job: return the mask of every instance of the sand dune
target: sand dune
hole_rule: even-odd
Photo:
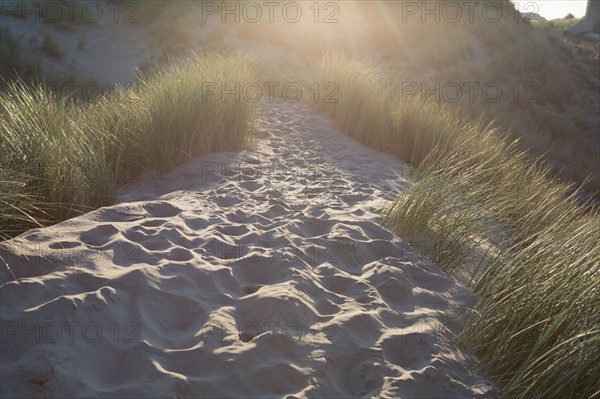
[[[475,361],[451,343],[449,327],[452,313],[468,301],[470,292],[420,257],[416,251],[380,225],[380,209],[403,186],[403,163],[394,157],[368,149],[337,132],[332,121],[303,105],[276,101],[260,119],[259,139],[255,149],[232,153],[211,154],[193,159],[165,176],[129,185],[116,204],[45,229],[34,230],[1,245],[9,267],[1,267],[2,363],[2,397],[291,397],[484,398],[496,397],[490,384],[474,371]]]

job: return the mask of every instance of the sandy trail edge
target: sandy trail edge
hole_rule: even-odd
[[[201,156],[157,180],[130,187],[119,203],[45,229],[33,230],[0,246],[18,280],[2,267],[0,288],[2,333],[1,397],[285,397],[484,398],[496,396],[490,384],[474,372],[474,360],[449,343],[447,327],[449,316],[468,300],[469,292],[418,256],[414,250],[380,225],[379,209],[401,188],[403,166],[400,160],[364,147],[336,131],[334,122],[303,105],[277,101],[261,120],[258,149]]]

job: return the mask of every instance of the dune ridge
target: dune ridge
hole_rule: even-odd
[[[44,229],[36,229],[0,245],[8,267],[1,267],[2,361],[2,397],[316,397],[495,398],[494,387],[474,371],[477,361],[451,343],[452,315],[462,306],[472,304],[472,293],[419,256],[419,252],[381,226],[380,208],[395,197],[405,182],[406,167],[398,158],[364,147],[338,132],[332,120],[311,110],[307,105],[276,100],[259,119],[258,140],[254,149],[197,157],[164,176],[127,186],[118,203]]]

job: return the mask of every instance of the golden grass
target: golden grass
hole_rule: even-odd
[[[114,200],[117,189],[125,180],[145,170],[162,173],[195,156],[206,152],[239,149],[245,145],[253,128],[254,104],[242,101],[238,102],[231,96],[222,99],[220,95],[204,96],[206,87],[202,82],[251,82],[255,77],[254,58],[237,54],[225,56],[211,55],[195,59],[176,69],[159,72],[153,77],[142,80],[138,87],[109,94],[92,103],[76,104],[67,97],[55,98],[42,86],[29,86],[21,82],[12,83],[7,92],[0,94],[0,151],[3,155],[0,164],[0,236],[5,238],[40,223],[57,222],[94,208],[109,204]]]
[[[381,69],[356,57],[336,53],[325,55],[321,60],[304,69],[304,81],[335,81],[339,86],[339,102],[317,106],[334,117],[340,129],[365,144],[392,152],[405,160],[420,163],[416,175],[396,201],[386,210],[385,225],[413,241],[424,240],[433,241],[431,258],[447,271],[462,271],[475,251],[482,252],[482,242],[493,246],[494,250],[479,256],[478,270],[472,271],[474,290],[481,298],[476,307],[460,315],[465,323],[463,338],[474,341],[476,353],[482,361],[489,376],[499,381],[507,398],[591,397],[600,394],[600,382],[595,365],[600,358],[600,316],[593,309],[600,301],[600,269],[600,218],[596,209],[578,203],[570,194],[570,185],[553,177],[544,163],[522,151],[517,143],[506,139],[502,131],[480,120],[475,120],[447,107],[398,100]]]

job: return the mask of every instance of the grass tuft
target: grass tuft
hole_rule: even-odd
[[[448,272],[467,273],[480,300],[474,309],[460,315],[465,324],[462,339],[475,342],[476,352],[489,376],[499,381],[505,398],[596,397],[600,394],[600,380],[597,365],[600,361],[600,315],[597,311],[600,295],[600,215],[591,204],[577,202],[572,185],[554,178],[545,162],[521,150],[518,142],[509,140],[506,133],[480,119],[472,119],[451,108],[401,100],[395,94],[383,72],[369,62],[339,53],[331,53],[302,71],[305,84],[316,81],[332,81],[339,85],[339,102],[316,105],[334,117],[340,129],[364,144],[391,152],[405,160],[419,164],[414,176],[394,203],[385,210],[385,225],[412,242],[427,241],[433,261]]]
[[[224,56],[212,55],[195,58],[175,68],[143,78],[139,86],[106,95],[91,103],[77,103],[65,96],[57,98],[42,85],[31,86],[19,81],[10,83],[7,91],[0,94],[0,154],[0,237],[12,236],[40,224],[54,223],[113,202],[119,186],[132,177],[144,171],[162,173],[202,153],[239,149],[246,145],[253,128],[254,104],[236,100],[231,96],[222,99],[219,95],[205,96],[206,87],[203,82],[249,82],[254,80],[254,59],[238,54]]]

